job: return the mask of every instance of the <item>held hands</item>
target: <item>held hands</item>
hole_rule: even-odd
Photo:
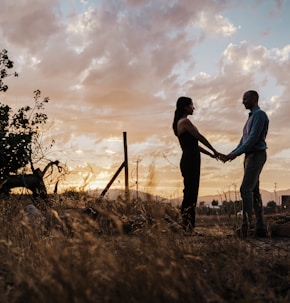
[[[213,154],[210,153],[209,156],[217,160],[217,161],[220,160],[224,162],[224,160],[223,160],[225,156],[226,155],[224,155],[220,153],[215,150]]]
[[[211,157],[216,159],[217,161],[219,160],[225,163],[226,162],[234,160],[236,157],[233,153],[229,153],[228,155],[223,154],[216,151],[215,150],[214,154],[209,155],[211,156]]]
[[[223,161],[224,163],[230,161],[234,160],[236,157],[232,152],[227,155],[219,153],[219,160]]]
[[[218,153],[215,149],[213,154],[211,153],[207,153],[210,157],[216,159],[217,161],[220,160],[220,153]]]

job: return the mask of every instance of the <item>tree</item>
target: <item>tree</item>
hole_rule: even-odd
[[[50,161],[42,171],[39,167],[35,170],[33,160],[37,156],[39,160],[44,159],[44,152],[48,149],[44,149],[40,141],[40,132],[41,126],[47,122],[47,115],[43,112],[45,108],[45,103],[49,103],[49,98],[42,98],[40,90],[34,91],[34,107],[26,106],[22,107],[15,112],[7,105],[0,103],[0,193],[4,193],[8,194],[12,188],[19,187],[26,187],[32,191],[34,197],[39,196],[45,198],[47,194],[43,178],[46,171],[54,165],[58,166],[58,171],[61,172],[63,168],[59,165],[59,161]],[[7,70],[13,68],[13,62],[9,58],[5,49],[0,54],[0,91],[7,92],[8,86],[3,83],[3,79],[12,75],[7,72]],[[33,174],[26,174],[24,169],[25,169],[29,163]],[[14,76],[19,76],[15,72]],[[54,142],[53,140],[50,149]]]
[[[218,206],[218,200],[214,200],[216,199],[212,200],[211,205],[214,206]]]
[[[0,175],[2,178],[12,173],[17,174],[18,170],[25,167],[28,164],[33,165],[32,157],[33,153],[33,147],[36,143],[39,136],[39,129],[40,125],[45,124],[47,120],[47,115],[41,111],[44,109],[44,104],[48,102],[48,98],[41,99],[41,92],[37,89],[34,93],[34,107],[32,108],[29,106],[22,107],[15,113],[13,113],[12,109],[7,105],[0,103],[0,158]]]
[[[48,102],[49,98],[41,98],[41,93],[39,89],[34,92],[34,107],[27,106],[21,107],[18,111],[14,113],[10,106],[0,103],[0,177],[1,179],[10,174],[17,174],[20,168],[24,168],[29,162],[33,169],[32,157],[33,153],[33,148],[36,144],[39,136],[39,127],[47,122],[47,115],[43,112],[44,108],[44,104]],[[8,86],[3,81],[5,78],[13,75],[17,77],[18,73],[9,73],[8,70],[12,69],[14,65],[13,61],[8,57],[8,53],[5,49],[0,52],[0,92],[7,92]]]
[[[12,75],[13,75],[16,77],[19,75],[16,72],[8,74],[7,70],[13,68],[13,61],[12,61],[9,59],[7,50],[3,49],[0,53],[0,91],[4,91],[3,92],[7,91],[8,87],[8,86],[4,84],[3,79]]]

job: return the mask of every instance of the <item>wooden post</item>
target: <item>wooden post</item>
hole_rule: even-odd
[[[130,195],[129,196],[129,191],[128,172],[128,163],[127,144],[127,139],[126,132],[123,132],[123,136],[124,152],[124,161],[118,169],[103,191],[102,192],[100,196],[97,200],[102,199],[109,189],[110,187],[117,177],[124,167],[125,171],[125,195],[126,201],[130,202],[129,201]]]
[[[128,161],[127,144],[127,133],[125,132],[123,132],[123,136],[124,152],[124,160],[125,178],[125,196],[128,203],[130,198],[129,194],[129,190],[128,173]]]
[[[117,177],[123,168],[125,164],[124,162],[123,162],[117,171],[109,182],[105,188],[102,192],[99,198],[103,198],[105,194],[106,194],[110,187]]]

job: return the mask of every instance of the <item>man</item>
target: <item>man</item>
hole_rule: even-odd
[[[256,219],[256,227],[255,232],[258,237],[267,237],[267,228],[264,220],[262,200],[259,188],[259,177],[267,158],[266,149],[267,149],[266,138],[268,130],[269,120],[265,112],[261,110],[258,104],[259,96],[256,91],[251,90],[244,93],[243,98],[243,103],[246,109],[250,110],[248,119],[243,129],[243,135],[237,147],[230,153],[223,158],[224,162],[232,160],[244,153],[245,154],[244,163],[244,174],[242,183],[240,189],[242,199],[243,213],[243,219],[241,228],[237,230],[237,234],[242,237],[246,237],[250,232],[254,231],[254,227],[252,219],[252,209],[254,208]]]

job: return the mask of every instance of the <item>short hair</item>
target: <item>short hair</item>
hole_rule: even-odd
[[[246,94],[250,94],[250,95],[254,100],[258,102],[259,98],[259,95],[257,91],[253,90],[250,90],[246,92]]]

